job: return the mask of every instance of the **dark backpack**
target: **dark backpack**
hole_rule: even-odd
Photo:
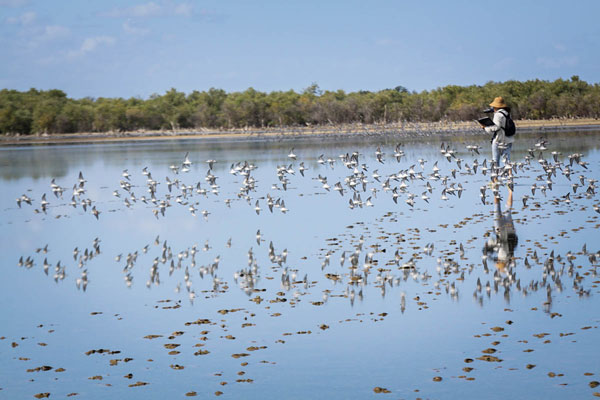
[[[507,112],[508,113],[503,113],[505,116],[505,123],[504,132],[506,137],[511,137],[515,135],[516,133],[516,127],[509,113]]]

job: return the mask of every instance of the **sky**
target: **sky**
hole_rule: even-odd
[[[217,88],[232,92],[253,88],[263,92],[294,90],[298,92],[316,82],[322,90],[373,91],[403,86],[411,91],[431,90],[448,85],[482,85],[489,81],[569,79],[573,74],[590,83],[600,83],[600,0],[557,1],[509,0],[495,3],[474,1],[333,0],[269,1],[227,0],[101,0],[0,0],[0,89],[61,89],[70,97],[132,97],[147,98],[153,94],[162,94],[172,88],[187,93]]]

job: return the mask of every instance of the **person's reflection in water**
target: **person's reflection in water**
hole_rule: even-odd
[[[500,198],[497,195],[494,200],[494,231],[495,235],[491,235],[485,244],[483,250],[488,260],[494,261],[497,271],[495,275],[506,276],[503,280],[505,292],[505,298],[508,302],[510,298],[510,291],[509,286],[512,282],[512,269],[515,265],[514,252],[518,242],[518,239],[512,217],[513,191],[509,189],[505,212],[502,211]]]

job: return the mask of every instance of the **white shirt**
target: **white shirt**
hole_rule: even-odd
[[[496,132],[496,136],[494,142],[498,143],[502,143],[509,144],[514,142],[514,135],[510,137],[505,136],[504,128],[506,123],[506,117],[504,113],[509,113],[505,110],[501,109],[494,113],[493,120],[494,124],[493,126],[485,127],[485,132],[492,133]]]

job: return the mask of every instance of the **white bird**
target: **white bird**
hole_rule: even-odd
[[[182,164],[184,168],[185,167],[189,168],[191,165],[192,164],[188,157],[189,153],[189,152],[185,154],[184,160]]]
[[[257,215],[259,215],[261,210],[260,205],[259,207],[259,202],[257,199],[255,205],[254,209]]]
[[[293,147],[288,155],[288,156],[290,159],[295,160],[297,159],[297,156],[293,153],[294,149]]]

